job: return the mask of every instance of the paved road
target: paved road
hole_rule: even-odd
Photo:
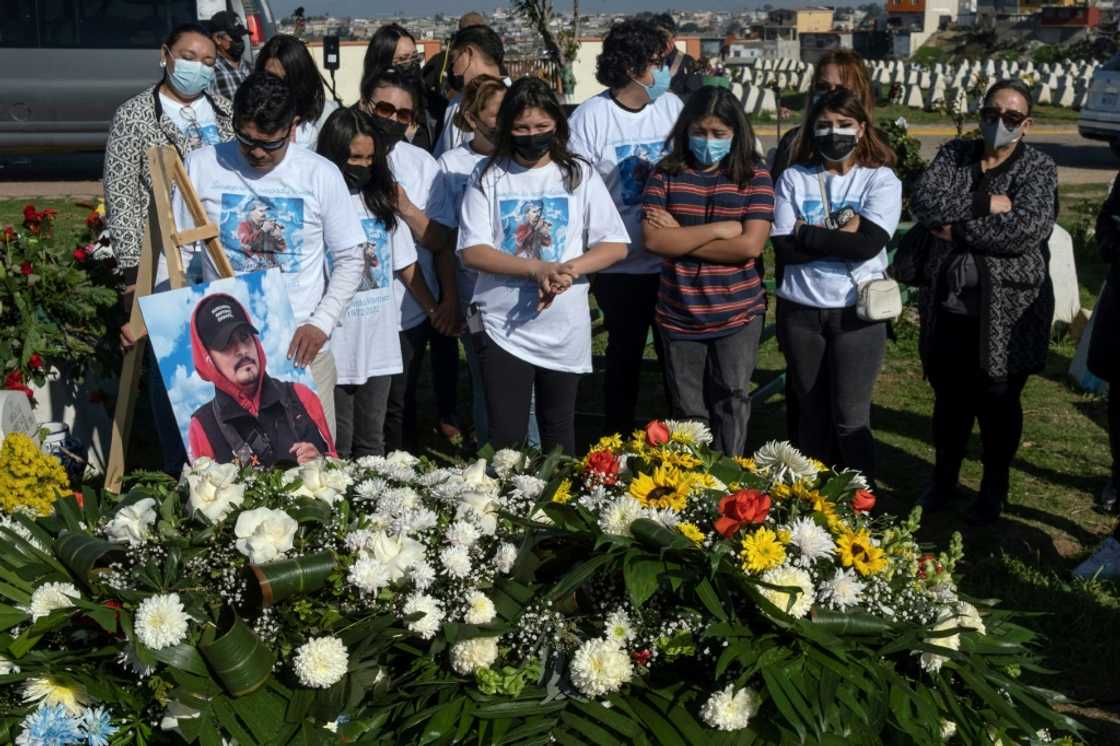
[[[62,197],[99,195],[101,191],[99,180],[102,172],[102,157],[98,154],[73,154],[58,156],[9,157],[0,155],[0,198]],[[1120,168],[1120,159],[1112,154],[1107,144],[1081,138],[1074,127],[1040,127],[1028,140],[1054,158],[1059,167],[1059,181],[1064,184],[1110,183]],[[939,145],[956,134],[952,128],[916,127],[912,130],[922,144],[922,156],[932,158]],[[768,149],[774,147],[776,139],[772,125],[761,125],[758,133]]]

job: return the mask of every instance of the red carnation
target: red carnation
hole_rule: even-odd
[[[31,388],[25,385],[22,372],[18,370],[13,370],[6,375],[4,381],[4,388],[10,390],[15,390],[22,391],[30,400],[34,401],[34,393]]]
[[[771,508],[771,500],[769,495],[758,490],[752,489],[745,489],[726,496],[721,499],[719,506],[721,517],[715,521],[714,526],[718,532],[726,538],[731,538],[744,525],[756,525],[764,522]]]
[[[868,512],[873,509],[876,503],[876,498],[869,490],[857,490],[853,496],[852,503],[853,510],[860,512]]]
[[[633,660],[636,665],[644,667],[648,664],[652,657],[651,651],[647,649],[633,652],[631,655]]]
[[[31,275],[33,271],[33,265],[28,261],[23,261],[20,266],[20,271],[22,275],[27,276]]]
[[[43,365],[43,361],[41,355],[38,353],[33,353],[28,360],[28,364],[31,369],[36,370],[40,370]]]
[[[648,423],[645,428],[646,443],[654,448],[663,445],[669,441],[670,437],[670,432],[665,423],[659,420],[653,420]]]
[[[88,252],[82,247],[77,247],[73,252],[73,257],[76,262],[80,263],[84,263],[88,256]]]
[[[618,457],[609,450],[601,449],[589,453],[586,460],[585,472],[589,478],[597,480],[607,486],[612,486],[617,483],[621,465]]]
[[[28,204],[24,206],[23,214],[25,221],[32,222],[36,222],[40,219],[40,215],[33,204]]]
[[[14,242],[17,238],[17,234],[12,226],[9,225],[4,227],[3,234],[3,239],[6,243],[10,242]]]

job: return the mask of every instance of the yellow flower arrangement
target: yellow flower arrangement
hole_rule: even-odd
[[[656,460],[660,460],[661,464],[666,464],[681,469],[692,469],[700,466],[703,462],[690,452],[684,451],[677,451],[661,449],[650,455]],[[706,474],[702,476],[710,476]]]
[[[42,452],[33,439],[22,433],[11,433],[6,437],[0,450],[0,507],[5,513],[28,512],[38,516],[45,516],[53,513],[53,502],[70,492],[67,474],[58,459]]]
[[[639,473],[629,486],[629,493],[644,507],[658,509],[668,508],[678,512],[685,508],[693,485],[695,475],[684,473],[672,466],[663,464],[656,469],[653,474]]]
[[[564,479],[557,487],[552,497],[552,503],[565,504],[571,500],[571,481],[568,479]]]
[[[602,450],[609,450],[613,453],[617,453],[621,451],[623,447],[622,438],[618,433],[601,437],[595,445],[589,450],[589,454],[592,452]]]
[[[779,536],[776,532],[768,528],[761,528],[748,535],[742,541],[742,547],[740,554],[744,571],[751,573],[760,573],[781,565],[786,560],[786,552]]]
[[[753,474],[753,473],[757,473],[757,466],[754,460],[750,458],[738,456],[734,458],[735,463],[742,469]]]
[[[872,543],[870,533],[866,528],[858,531],[848,531],[841,534],[837,540],[837,552],[844,567],[854,567],[858,573],[865,576],[881,573],[889,566],[884,550]]]
[[[676,530],[696,545],[702,544],[704,539],[704,534],[694,523],[684,522],[676,525]]]

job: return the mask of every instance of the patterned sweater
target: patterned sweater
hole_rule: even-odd
[[[1045,364],[1054,305],[1053,287],[1049,273],[1048,241],[1057,215],[1057,170],[1053,159],[1028,145],[1020,144],[1006,161],[983,175],[978,174],[983,145],[980,141],[958,139],[945,144],[918,181],[911,200],[911,211],[917,221],[928,228],[952,225],[953,242],[930,238],[920,256],[897,256],[895,275],[900,281],[921,286],[919,305],[921,320],[920,347],[924,364],[928,366],[929,343],[935,330],[938,306],[944,294],[943,277],[947,264],[957,253],[968,252],[975,258],[980,282],[981,367],[993,380],[1004,380],[1009,375],[1039,372]],[[1007,214],[990,214],[990,195],[1007,195],[1014,208]]]
[[[121,105],[115,113],[108,138],[104,168],[104,187],[109,231],[119,267],[129,280],[139,262],[144,228],[149,212],[152,195],[151,175],[149,169],[148,152],[151,147],[173,144],[183,159],[192,148],[187,137],[163,111],[159,101],[159,85],[138,94]],[[233,140],[232,106],[228,99],[206,93],[213,108],[222,141]]]

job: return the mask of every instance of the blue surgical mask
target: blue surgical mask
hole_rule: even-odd
[[[690,150],[694,157],[703,165],[710,166],[721,162],[730,152],[733,140],[732,138],[724,139],[712,139],[696,136],[690,136],[689,141]]]
[[[172,67],[168,75],[168,81],[177,92],[189,97],[197,96],[208,88],[214,76],[214,68],[199,61],[172,57]]]
[[[663,65],[653,70],[653,81],[651,85],[646,85],[640,81],[637,81],[644,89],[651,102],[655,101],[665,93],[669,91],[671,79],[671,74],[669,66]]]

